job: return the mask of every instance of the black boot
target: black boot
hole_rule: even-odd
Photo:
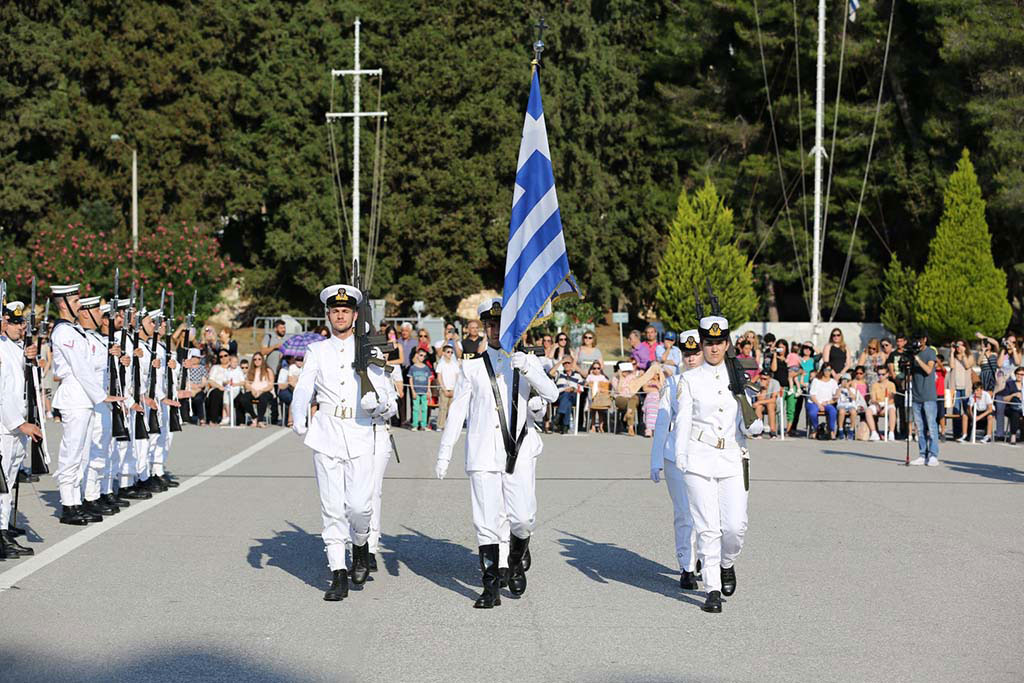
[[[93,511],[88,508],[88,503],[87,502],[80,505],[76,506],[79,515],[85,519],[89,523],[103,522],[103,517],[101,513]]]
[[[532,563],[532,559],[531,552],[529,548],[527,548],[525,554],[524,552],[522,563],[524,572],[528,572],[530,568]]]
[[[80,526],[88,524],[88,520],[81,514],[76,506],[70,505],[62,506],[62,512],[59,520],[61,524],[78,525]]]
[[[0,544],[4,545],[7,557],[11,557],[30,556],[34,555],[34,549],[20,545],[9,531],[4,530],[0,532]]]
[[[26,529],[17,527],[14,524],[13,518],[9,523],[8,527],[8,531],[15,537],[22,536],[26,535]]]
[[[504,588],[508,587],[509,568],[505,567],[501,567],[499,570],[499,583],[500,587]]]
[[[105,516],[109,516],[117,513],[121,510],[116,506],[111,506],[105,502],[98,499],[94,500],[85,500],[82,506],[84,511],[93,513]]]
[[[332,582],[330,588],[325,592],[323,600],[327,601],[341,601],[348,596],[348,572],[344,569],[341,569],[332,571]]]
[[[367,542],[359,546],[353,544],[352,549],[352,583],[355,585],[361,585],[365,583],[369,574],[369,567],[368,558],[369,554]]]
[[[139,489],[153,493],[159,493],[167,490],[168,488],[158,477],[150,476],[146,480],[140,481],[137,485]]]
[[[368,557],[368,567],[370,573],[374,573],[378,571],[378,567],[375,553],[370,553]]]
[[[680,588],[684,590],[698,590],[698,585],[696,577],[694,573],[685,570],[681,572],[680,581]]]
[[[165,486],[171,488],[177,488],[180,484],[179,482],[171,478],[169,474],[165,472],[164,474],[157,476]]]
[[[508,583],[509,591],[515,596],[520,596],[525,592],[527,585],[527,581],[522,562],[525,555],[528,549],[530,538],[521,539],[512,533],[510,540],[510,545],[508,561],[509,563],[509,574]]]
[[[722,610],[721,596],[719,591],[710,591],[707,596],[706,601],[701,607],[702,610],[709,613],[720,613]]]
[[[144,500],[152,498],[152,493],[142,490],[137,485],[133,485],[126,488],[121,488],[118,493],[118,498],[122,500]]]
[[[119,508],[129,507],[130,503],[126,500],[122,500],[118,498],[112,493],[100,495],[100,499],[108,505]]]
[[[474,608],[481,608],[488,609],[501,605],[500,592],[499,549],[498,543],[479,546],[480,563],[482,574],[483,592],[474,604]]]
[[[701,572],[701,560],[697,558],[696,562],[694,575],[695,579],[699,581],[703,580]]]
[[[722,567],[721,570],[722,594],[728,597],[734,594],[736,590],[736,582],[737,584],[735,569],[734,567],[727,568]]]

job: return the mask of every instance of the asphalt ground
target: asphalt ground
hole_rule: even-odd
[[[718,616],[699,611],[704,594],[679,590],[667,490],[648,481],[648,439],[605,435],[547,436],[538,471],[539,516],[527,593],[491,611],[471,608],[480,583],[466,477],[454,461],[446,481],[433,479],[433,465],[439,434],[396,431],[402,463],[391,462],[385,484],[381,572],[340,604],[321,600],[328,581],[311,455],[295,435],[275,429],[188,428],[178,436],[168,464],[184,485],[86,529],[57,524],[58,499],[52,477],[22,488],[20,505],[37,557],[0,564],[0,679],[10,681],[465,681],[683,681],[687,680],[1018,681],[1024,679],[1024,549],[1024,447],[943,443],[940,468],[904,467],[903,444],[795,440],[754,442],[751,471],[750,528],[737,568],[738,589]],[[57,443],[60,425],[50,425],[51,444]]]

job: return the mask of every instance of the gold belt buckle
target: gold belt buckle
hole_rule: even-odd
[[[716,448],[719,449],[724,449],[725,445],[725,439],[722,437],[718,437],[717,442]]]
[[[353,411],[350,407],[336,406],[334,413],[335,417],[343,419],[349,419],[353,417]]]

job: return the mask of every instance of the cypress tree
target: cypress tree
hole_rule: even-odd
[[[977,330],[996,337],[1005,332],[1012,310],[1007,297],[1007,274],[995,266],[992,250],[992,241],[985,215],[985,202],[968,152],[965,148],[956,169],[950,177],[944,196],[944,210],[930,247],[927,264],[916,285],[916,322],[925,327],[937,341],[972,336]]]
[[[733,242],[735,229],[732,210],[725,206],[711,180],[707,179],[703,187],[690,197],[685,189],[679,194],[677,213],[669,228],[668,242],[658,267],[657,286],[655,301],[659,317],[668,327],[683,330],[697,326],[693,288],[696,283],[706,303],[706,277],[710,280],[723,312],[733,328],[747,321],[756,309],[757,301],[753,286],[752,265]]]
[[[894,333],[910,334],[913,329],[914,323],[914,310],[916,305],[915,290],[917,274],[911,267],[902,264],[897,254],[894,253],[884,274],[883,288],[885,293],[881,305],[881,321],[887,330]]]

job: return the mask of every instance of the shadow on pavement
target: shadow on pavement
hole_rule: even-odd
[[[56,490],[47,490],[38,492],[39,498],[54,512],[54,516],[59,517],[62,510],[62,506],[60,500],[60,493]],[[22,495],[26,494],[22,491]]]
[[[291,522],[287,522],[291,529],[277,532],[273,537],[264,539],[254,539],[257,544],[250,547],[247,557],[249,565],[254,568],[277,567],[315,588],[324,591],[329,585],[326,560],[320,536],[309,532]]]
[[[411,571],[441,587],[473,600],[478,596],[481,581],[478,556],[467,548],[448,539],[434,538],[408,527],[403,527],[410,533],[394,535],[382,535],[380,539],[381,552],[380,557],[390,576],[399,576],[399,562]]]
[[[891,462],[901,464],[905,462],[905,456],[897,458],[881,456],[853,451],[837,450],[826,449],[821,452],[825,455],[838,455],[851,456],[868,459]],[[917,457],[916,445],[912,449],[911,458]]]
[[[672,569],[612,543],[602,543],[560,530],[555,530],[567,537],[558,540],[563,547],[561,554],[567,559],[567,563],[592,580],[600,583],[619,582],[695,605],[702,605],[704,601],[695,598],[680,589],[678,583],[678,572]]]
[[[1019,470],[1011,467],[994,465],[985,463],[982,463],[942,460],[940,456],[940,463],[946,465],[953,471],[966,473],[992,479],[1003,481],[1020,483],[1024,482],[1024,471]]]

